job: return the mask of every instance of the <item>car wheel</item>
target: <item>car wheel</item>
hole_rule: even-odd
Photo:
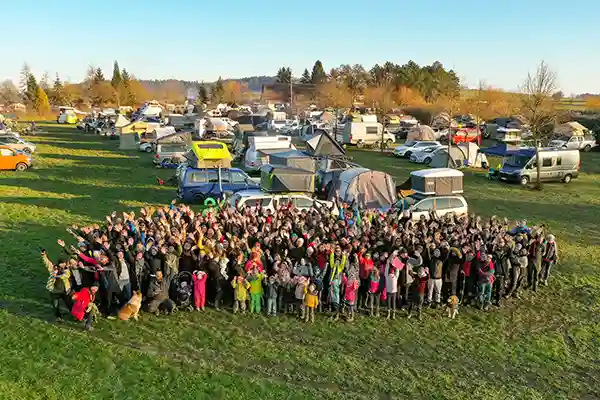
[[[27,147],[23,149],[23,152],[26,154],[30,155],[32,152],[33,151],[29,148]]]
[[[145,152],[150,153],[152,152],[152,147],[146,147]]]
[[[424,164],[428,165],[428,164],[432,161],[430,157],[426,157],[424,160]]]
[[[412,152],[411,151],[407,151],[406,153],[405,151],[404,157],[410,159],[410,157],[412,154]]]
[[[26,171],[28,167],[27,164],[23,163],[20,163],[16,165],[16,171],[20,171],[21,172]]]
[[[592,151],[590,150],[592,149],[590,145],[586,145],[583,150],[586,152]]]
[[[568,174],[563,177],[563,182],[567,184],[571,182],[572,176],[569,174]]]
[[[522,176],[520,180],[521,185],[527,185],[529,182],[529,177],[527,176]]]

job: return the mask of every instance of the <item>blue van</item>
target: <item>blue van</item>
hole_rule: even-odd
[[[211,198],[218,200],[222,199],[226,193],[234,193],[241,190],[254,189],[260,189],[259,183],[254,181],[242,170],[238,168],[206,168],[198,169],[183,165],[178,168],[176,175],[178,184],[177,195],[179,199],[185,203],[195,203],[204,204],[206,199]]]

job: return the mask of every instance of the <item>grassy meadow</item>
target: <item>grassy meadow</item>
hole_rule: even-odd
[[[100,222],[108,213],[168,202],[176,195],[174,187],[158,186],[155,177],[168,178],[172,172],[155,170],[148,154],[116,151],[117,143],[52,124],[42,127],[49,132],[29,139],[38,144],[34,168],[24,173],[0,171],[0,345],[0,398],[13,399],[149,399],[170,398],[193,399],[281,399],[286,398],[361,399],[600,399],[600,311],[599,307],[600,285],[600,153],[582,153],[582,176],[570,184],[546,184],[542,192],[486,180],[484,172],[466,174],[465,195],[473,212],[546,224],[557,237],[561,261],[547,286],[536,294],[526,293],[521,301],[510,300],[505,307],[486,313],[463,307],[457,319],[451,321],[439,310],[428,310],[423,321],[400,319],[392,322],[360,316],[354,323],[334,323],[317,314],[315,325],[306,325],[291,317],[235,316],[229,312],[181,313],[166,318],[143,314],[140,322],[100,320],[93,332],[85,333],[78,322],[54,323],[45,285],[48,276],[39,258],[39,248],[47,248],[51,259],[59,257],[58,238],[68,239],[65,228],[75,223]],[[375,152],[351,151],[354,160],[368,167],[385,170],[402,183],[415,165]]]

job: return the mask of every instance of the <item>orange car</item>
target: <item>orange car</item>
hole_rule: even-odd
[[[0,170],[11,170],[24,171],[30,167],[32,162],[32,158],[28,155],[16,150],[14,150],[7,146],[0,146]]]

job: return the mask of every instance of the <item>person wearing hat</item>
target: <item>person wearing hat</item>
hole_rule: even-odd
[[[66,263],[64,260],[60,259],[57,264],[53,264],[48,258],[45,248],[41,252],[41,258],[49,273],[49,277],[46,284],[46,288],[50,294],[52,305],[57,321],[62,321],[63,317],[60,308],[60,301],[62,300],[66,307],[70,310],[72,301],[70,296],[71,292],[71,281],[70,283],[71,272],[68,268]]]

